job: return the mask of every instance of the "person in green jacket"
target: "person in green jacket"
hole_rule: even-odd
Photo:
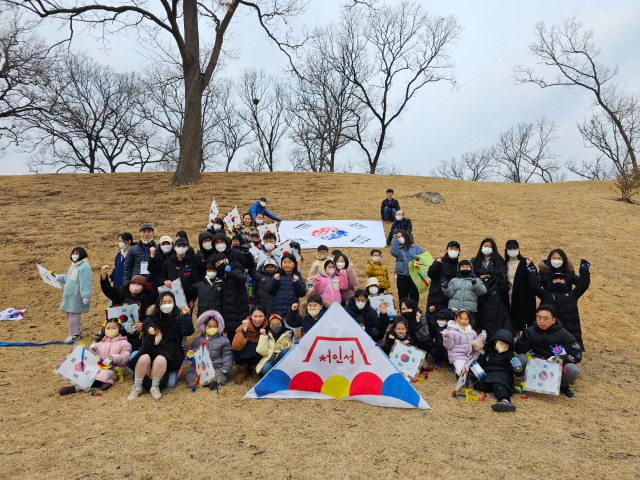
[[[63,342],[67,344],[72,344],[81,337],[81,314],[90,312],[90,299],[92,292],[92,275],[91,268],[87,260],[88,255],[86,251],[83,247],[78,246],[73,249],[70,255],[72,263],[66,275],[62,274],[56,276],[59,282],[64,285],[62,300],[59,309],[66,313],[69,327],[69,335]]]

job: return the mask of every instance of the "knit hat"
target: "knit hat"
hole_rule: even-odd
[[[173,244],[173,241],[171,237],[167,235],[164,235],[160,238],[159,243],[161,244],[165,242],[169,242],[169,243]]]
[[[519,248],[519,244],[517,240],[511,239],[512,240],[507,240],[505,248],[507,248],[514,247]]]
[[[154,231],[154,227],[149,223],[143,223],[140,227],[140,231],[142,231],[146,229],[150,229],[150,230]]]
[[[268,265],[272,265],[276,266],[276,268],[278,267],[278,263],[276,259],[271,257],[264,261],[263,267],[265,267]]]
[[[146,287],[146,280],[144,276],[140,275],[134,275],[130,280],[129,284],[135,284],[140,285],[144,287]]]
[[[447,309],[442,309],[437,312],[436,316],[436,320],[452,320],[453,318],[453,314],[451,310]]]
[[[366,284],[366,286],[367,290],[370,286],[375,285],[379,287],[379,282],[377,278],[375,277],[370,277],[369,279],[368,277]]]
[[[455,240],[450,240],[447,245],[447,249],[451,247],[457,247],[459,250],[461,247],[459,242]]]

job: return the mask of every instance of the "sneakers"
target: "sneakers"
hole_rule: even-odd
[[[158,401],[161,399],[162,395],[158,386],[151,386],[150,391],[149,391],[154,400]]]
[[[62,395],[67,395],[71,394],[76,393],[76,390],[74,385],[70,385],[72,386],[65,386],[60,388],[59,390],[59,394]]]
[[[82,337],[82,332],[79,333],[81,334],[73,336],[71,335],[70,335],[63,340],[63,343],[66,344],[72,344],[74,343]]]
[[[441,368],[441,362],[435,362],[434,365],[434,369],[438,369]]]
[[[494,412],[504,413],[505,412],[515,412],[517,407],[508,400],[504,399],[490,406]]]
[[[143,391],[143,390],[142,386],[138,386],[134,384],[130,393],[127,398],[130,401],[135,400]]]
[[[570,386],[561,386],[560,388],[560,392],[565,396],[568,398],[572,399],[575,398],[575,395],[569,387]]]

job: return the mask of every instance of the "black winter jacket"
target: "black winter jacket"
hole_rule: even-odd
[[[326,311],[326,309],[322,308],[318,317],[316,320],[307,313],[303,318],[299,313],[299,310],[290,310],[287,314],[285,322],[288,328],[292,329],[295,328],[302,327],[303,332],[304,334],[308,333],[311,328],[320,320]]]
[[[272,300],[272,296],[267,291],[267,287],[273,276],[273,274],[269,274],[264,271],[264,266],[259,269],[252,272],[253,284],[253,296],[255,305],[263,305],[271,312]]]
[[[370,306],[370,302],[367,300],[364,308],[361,311],[356,304],[355,297],[351,297],[347,302],[345,309],[359,324],[363,325],[367,334],[375,341],[379,341],[382,339],[389,324],[389,318],[387,313],[379,315],[374,308]]]
[[[516,331],[522,331],[527,326],[531,326],[535,321],[535,316],[536,302],[535,295],[530,288],[528,272],[526,266],[526,260],[521,257],[515,274],[512,290],[509,315],[513,326]]]
[[[412,227],[412,223],[410,219],[404,218],[400,221],[394,220],[387,238],[387,247],[392,243],[393,237],[397,235],[400,230],[406,230],[410,237],[413,242]]]
[[[513,326],[507,309],[503,300],[505,292],[508,296],[508,286],[501,282],[495,277],[491,277],[485,284],[487,288],[487,293],[478,298],[478,310],[476,320],[476,331],[486,330],[487,338],[493,337],[499,330],[504,329],[513,333]]]
[[[582,359],[582,350],[580,344],[571,333],[564,328],[559,320],[558,320],[546,330],[543,330],[536,324],[524,330],[522,335],[516,343],[516,353],[526,353],[531,351],[542,358],[548,358],[554,356],[558,356],[562,359],[564,363],[579,363]],[[564,353],[560,354],[554,351],[554,346],[559,350],[564,350]]]
[[[237,262],[229,262],[230,272],[218,271],[218,276],[223,279],[223,285],[222,289],[223,299],[223,308],[222,312],[225,323],[225,332],[235,332],[244,319],[248,317],[250,312],[249,299],[246,285],[247,279],[241,264]]]
[[[205,278],[194,285],[197,290],[198,305],[197,314],[198,318],[203,313],[209,310],[214,310],[223,313],[224,309],[223,282],[220,278],[216,278],[212,281],[205,277]]]
[[[386,206],[390,209],[400,210],[400,205],[398,200],[394,198],[390,199],[386,198],[382,200],[381,207],[381,217],[384,221],[384,210]]]
[[[187,252],[180,261],[174,251],[164,262],[158,279],[160,285],[168,280],[172,281],[180,279],[187,301],[195,301],[198,292],[194,285],[201,279],[194,254]]]
[[[505,330],[500,330],[492,337],[487,337],[490,339],[485,346],[485,353],[478,358],[478,362],[485,372],[487,376],[482,381],[486,383],[498,383],[504,385],[509,391],[509,395],[513,395],[514,391],[514,376],[521,376],[525,373],[521,367],[516,373],[511,361],[515,357],[514,348],[513,336],[512,332]],[[495,340],[501,340],[509,345],[509,349],[505,352],[499,353],[495,348]]]

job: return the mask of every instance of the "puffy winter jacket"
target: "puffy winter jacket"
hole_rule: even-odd
[[[222,293],[223,293],[223,311],[222,313],[226,323],[225,331],[230,332],[234,332],[240,325],[242,321],[248,317],[250,312],[249,299],[246,284],[247,280],[242,267],[238,262],[230,262],[229,267],[232,269],[224,274]]]
[[[294,282],[293,278],[295,274],[286,274],[280,271],[280,280],[272,277],[267,286],[267,294],[271,295],[272,299],[271,309],[271,313],[275,313],[284,318],[290,310],[291,305],[299,302],[299,298],[305,296],[306,292],[306,288],[303,280],[298,274],[298,280]]]
[[[199,348],[205,343],[214,367],[218,371],[223,371],[230,372],[233,364],[233,352],[228,339],[220,334],[225,331],[225,324],[222,316],[217,311],[209,310],[199,316],[196,323],[201,335],[193,340],[190,348],[194,351]],[[211,317],[215,318],[218,324],[219,333],[211,337],[206,336],[206,323]],[[189,385],[193,386],[195,382],[197,375],[193,365],[187,375],[187,381]]]
[[[516,371],[511,362],[515,355],[514,350],[513,333],[507,330],[498,330],[495,334],[486,344],[484,353],[478,358],[478,362],[485,372],[486,376],[483,380],[486,383],[498,383],[504,385],[509,391],[509,395],[513,395],[514,391],[514,376],[521,376],[524,372],[520,366]],[[510,346],[507,351],[500,353],[495,349],[495,340],[500,340]]]
[[[341,288],[340,295],[341,293],[341,303],[345,304],[353,296],[355,292],[355,288],[358,284],[358,278],[355,269],[346,269],[347,277],[347,288]]]
[[[365,332],[375,341],[380,341],[382,338],[389,324],[389,318],[387,313],[378,315],[375,309],[371,307],[369,300],[367,300],[363,309],[361,311],[356,304],[355,297],[351,297],[348,301],[345,309],[349,315],[355,319],[359,324],[364,325]]]
[[[477,312],[478,306],[478,297],[486,293],[487,289],[481,280],[476,278],[457,276],[448,281],[446,284],[442,285],[442,290],[445,296],[449,298],[448,309],[465,309],[470,312]],[[471,275],[473,277],[473,266]],[[459,267],[458,274],[459,276]]]
[[[452,363],[457,360],[462,360],[467,361],[471,359],[473,355],[472,342],[478,338],[478,334],[473,329],[469,327],[466,333],[452,320],[448,324],[446,330],[442,332],[443,334],[443,345],[448,351],[449,362]],[[449,336],[445,335],[445,332],[449,334]]]
[[[287,328],[296,328],[301,327],[304,334],[308,333],[311,328],[320,320],[326,311],[326,309],[322,308],[319,314],[318,319],[315,319],[308,314],[308,313],[303,317],[299,314],[299,310],[294,310],[296,311],[290,309],[286,317],[285,321]]]
[[[579,363],[582,359],[582,349],[580,344],[570,332],[565,329],[559,320],[555,320],[557,321],[544,331],[536,324],[524,330],[522,335],[516,343],[516,353],[526,353],[531,351],[542,358],[548,358],[554,356],[560,357],[564,363]],[[558,351],[553,351],[555,347]]]
[[[256,372],[260,373],[263,367],[272,356],[280,353],[283,349],[292,347],[293,343],[292,337],[293,332],[289,330],[286,330],[278,337],[277,341],[269,330],[266,335],[260,335],[256,351],[262,358],[256,367]]]
[[[194,285],[197,290],[198,306],[197,313],[198,317],[208,310],[214,310],[220,312],[224,312],[224,295],[223,293],[224,283],[222,279],[216,278],[212,281],[206,277]],[[221,332],[225,330],[222,328]]]
[[[132,352],[132,348],[126,337],[118,335],[113,338],[104,337],[97,343],[96,352],[97,356],[104,359],[112,358],[112,366],[107,370],[100,370],[95,379],[104,383],[115,384],[116,375],[115,366],[121,367],[126,365]]]
[[[428,276],[431,281],[427,301],[427,309],[433,305],[436,311],[447,308],[449,300],[443,292],[441,283],[443,279],[448,281],[457,276],[458,270],[458,259],[451,259],[446,253],[441,262],[435,260],[428,269]]]
[[[390,283],[388,270],[385,264],[381,262],[377,263],[370,259],[365,269],[365,273],[367,277],[375,277],[378,281],[380,289],[384,291],[389,290],[391,285]]]
[[[252,272],[253,284],[253,296],[255,305],[263,305],[271,312],[272,296],[268,294],[267,287],[274,274],[265,273],[264,267],[260,267],[257,271]]]
[[[194,254],[187,253],[182,259],[178,259],[177,255],[174,251],[163,264],[158,280],[159,284],[163,284],[166,280],[173,281],[180,279],[187,301],[194,301],[197,297],[197,289],[194,285],[201,279]]]
[[[322,296],[323,300],[330,303],[341,302],[342,300],[341,290],[348,288],[348,278],[346,270],[341,270],[330,279],[327,275],[323,273],[316,276],[313,282],[313,293],[317,294]]]
[[[91,268],[87,261],[84,259],[74,263],[70,266],[66,275],[62,274],[57,276],[57,280],[64,285],[62,299],[59,309],[64,312],[73,313],[88,313],[91,305],[83,303],[83,299],[92,297],[92,273]]]
[[[147,262],[147,270],[150,257],[150,248],[154,247],[159,251],[159,247],[153,239],[148,244],[144,244],[141,239],[140,241],[131,247],[125,259],[124,268],[124,283],[127,283],[133,276],[141,274],[141,267],[143,262]],[[147,281],[151,282],[155,279],[151,272],[148,274],[144,274]]]
[[[317,275],[322,274],[327,274],[324,270],[324,263],[327,259],[316,259],[311,266],[309,272],[307,276],[307,286],[312,287],[315,279]]]
[[[233,351],[238,352],[242,351],[248,343],[253,343],[257,345],[259,341],[260,335],[259,330],[263,329],[267,330],[269,324],[268,319],[265,319],[261,326],[256,328],[250,320],[247,330],[245,332],[241,324],[236,330],[233,339],[232,347]]]
[[[488,283],[484,283],[487,288],[487,293],[479,297],[478,302],[478,314],[475,327],[477,331],[486,330],[488,338],[493,337],[499,330],[503,329],[513,333],[513,328],[509,313],[503,301],[503,295],[499,291],[499,287],[503,286],[503,283],[498,281],[497,277],[491,277]]]
[[[400,247],[397,237],[395,237],[391,243],[390,254],[396,258],[396,266],[394,272],[396,275],[405,276],[409,276],[409,263],[413,261],[415,257],[425,252],[419,245],[413,244],[409,247],[404,246]]]

